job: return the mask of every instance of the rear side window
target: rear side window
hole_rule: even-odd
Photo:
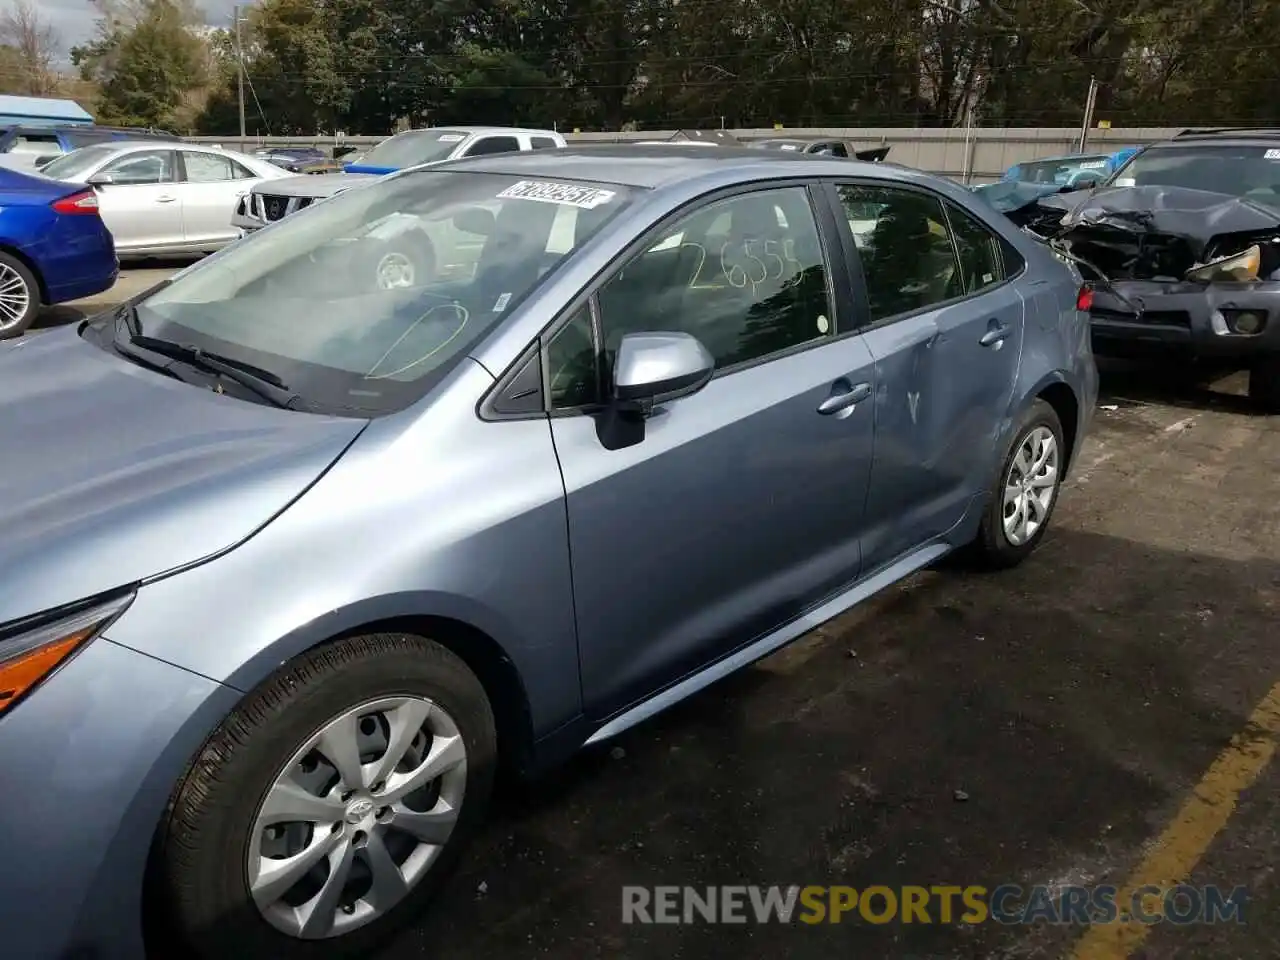
[[[517,152],[520,148],[518,138],[511,136],[502,136],[500,137],[488,137],[480,139],[468,149],[466,156],[470,157],[509,152]]]
[[[965,286],[940,197],[919,192],[888,187],[847,185],[838,187],[840,198],[859,252],[872,322],[920,310],[965,294]]]
[[[957,206],[945,203],[958,258],[965,293],[974,293],[1001,283],[1006,277],[998,237]]]
[[[531,145],[533,150],[542,149],[551,149],[558,148],[559,144],[553,138],[546,137],[535,136],[531,138]]]
[[[46,156],[52,154],[61,154],[62,150],[56,135],[50,134],[42,134],[20,133],[14,139],[9,152],[20,154]]]
[[[199,152],[183,151],[183,159],[186,170],[186,180],[193,183],[226,181],[234,179],[234,168],[229,158],[214,154]]]

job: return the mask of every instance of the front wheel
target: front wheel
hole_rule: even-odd
[[[1021,418],[1012,434],[1014,438],[989,497],[978,535],[973,545],[978,558],[989,567],[1004,568],[1019,564],[1033,551],[1044,536],[1058,497],[1067,453],[1060,421],[1053,407],[1043,400],[1036,400]]]
[[[330,960],[367,955],[424,907],[447,876],[482,817],[493,782],[496,741],[493,714],[482,685],[460,659],[440,645],[416,637],[381,634],[348,639],[317,649],[289,663],[228,717],[208,741],[177,790],[160,838],[156,890],[178,948],[191,957],[245,960]]]

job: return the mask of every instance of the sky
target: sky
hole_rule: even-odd
[[[88,0],[34,0],[34,6],[43,20],[52,25],[58,34],[60,42],[58,57],[61,62],[67,62],[70,48],[91,38],[94,33],[98,16],[97,11]],[[205,11],[205,22],[215,25],[230,25],[231,12],[236,0],[198,0],[199,6]],[[12,8],[14,0],[0,0],[0,12]]]

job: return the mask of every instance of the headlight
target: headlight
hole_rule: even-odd
[[[1220,259],[1188,271],[1186,279],[1195,282],[1207,283],[1218,281],[1251,281],[1257,279],[1261,264],[1261,248],[1257,245],[1253,245],[1243,252],[1232,256]]]
[[[84,645],[97,636],[127,608],[133,599],[133,593],[109,601],[92,605],[52,620],[38,616],[0,628],[0,717]]]

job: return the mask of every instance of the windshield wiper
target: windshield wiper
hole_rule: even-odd
[[[246,362],[209,352],[197,347],[142,334],[135,307],[125,306],[118,314],[128,332],[128,340],[115,339],[115,347],[123,354],[137,360],[148,362],[146,354],[158,355],[231,380],[277,407],[289,409],[300,398],[274,373]]]

